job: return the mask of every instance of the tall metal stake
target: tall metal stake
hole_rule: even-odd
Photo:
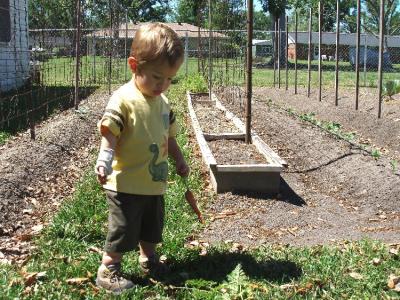
[[[286,32],[285,36],[286,40],[285,46],[286,44],[285,50],[286,54],[285,61],[285,90],[288,90],[288,16],[286,16],[286,26],[285,28]]]
[[[379,75],[378,84],[378,95],[379,99],[378,114],[378,118],[381,118],[382,108],[382,79],[383,81],[382,73],[383,59],[384,39],[384,9],[385,0],[381,0],[380,5],[380,24],[379,45],[379,54],[378,71]]]
[[[281,59],[281,55],[280,57],[281,51],[281,24],[280,20],[281,20],[279,17],[278,22],[278,57],[277,55],[278,59],[277,63],[278,71],[278,86],[279,90],[281,86],[281,64],[280,66]]]
[[[297,94],[297,70],[297,52],[298,32],[298,13],[296,9],[295,16],[295,82],[294,93]]]
[[[336,22],[336,40],[335,59],[335,105],[338,106],[338,98],[339,80],[339,76],[338,72],[339,70],[339,54],[340,34],[340,0],[337,0]]]
[[[247,11],[247,76],[246,85],[247,93],[246,116],[246,129],[245,142],[250,145],[251,141],[251,115],[252,87],[252,51],[253,29],[253,0],[247,0],[247,6],[248,4]]]
[[[128,67],[127,61],[128,57],[128,52],[127,52],[128,47],[127,42],[128,44],[128,10],[126,10],[125,13],[125,75],[125,81],[127,81]]]
[[[208,77],[209,81],[209,98],[211,101],[212,97],[212,23],[211,4],[211,0],[208,1],[209,9],[209,54],[208,52],[209,58],[209,73]]]
[[[312,8],[310,8],[309,13],[309,33],[308,52],[308,83],[307,96],[310,97],[311,79],[311,56],[312,38]]]
[[[356,68],[356,88],[355,109],[358,110],[359,100],[359,74],[360,50],[360,23],[361,7],[360,0],[357,0],[357,29],[356,48],[356,60],[355,64]]]
[[[320,102],[322,99],[322,56],[321,58],[322,51],[321,46],[322,48],[322,23],[323,19],[322,14],[323,9],[322,2],[321,0],[319,2],[319,65],[318,69],[319,75],[318,74],[319,80],[319,85],[318,98]]]
[[[109,1],[110,19],[110,42],[108,67],[108,90],[110,96],[111,94],[111,86],[112,68],[112,60],[113,42],[113,19],[112,0]]]
[[[274,76],[273,82],[274,88],[276,85],[276,77],[277,59],[277,20],[275,20],[274,25],[274,30],[275,28],[274,35],[274,43],[273,48],[274,46],[273,59],[273,78]]]
[[[80,71],[80,34],[81,36],[80,21],[81,9],[80,0],[76,0],[76,31],[75,52],[76,61],[75,74],[75,89],[74,102],[74,106],[77,111],[78,108],[80,99],[79,98],[79,85],[80,77],[79,79]]]

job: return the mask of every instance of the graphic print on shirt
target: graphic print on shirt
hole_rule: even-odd
[[[150,162],[149,165],[149,171],[152,176],[152,180],[156,182],[165,182],[167,181],[168,171],[168,163],[165,161],[161,162],[157,164],[156,162],[159,156],[159,149],[158,144],[154,143],[150,145],[149,150],[153,153],[153,157]]]

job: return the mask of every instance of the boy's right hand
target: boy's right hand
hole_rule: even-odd
[[[104,184],[106,183],[107,179],[107,175],[105,167],[101,166],[99,166],[96,170],[97,178],[98,182],[103,185]]]
[[[111,174],[112,172],[112,165],[114,154],[114,150],[110,149],[100,149],[99,156],[96,163],[95,168],[95,173],[97,174],[97,178],[100,184],[105,184],[107,180],[107,176]]]

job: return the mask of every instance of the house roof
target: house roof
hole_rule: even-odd
[[[200,28],[200,33],[201,37],[205,38],[209,38],[209,30],[190,24],[186,23],[162,23],[168,26],[172,29],[177,33],[180,38],[185,38],[187,32],[189,38],[198,38],[198,32]],[[124,23],[120,24],[118,34],[120,38],[125,38],[126,33],[125,31],[127,26],[128,29],[128,38],[134,38],[136,30],[142,25],[147,23]],[[110,36],[110,28],[104,28],[99,30],[94,31],[91,35],[98,37],[106,37]],[[213,31],[212,36],[218,38],[227,38],[227,36],[223,34]]]
[[[379,37],[371,34],[362,34],[360,40],[360,45],[363,46],[365,45],[373,47],[379,47]],[[356,46],[356,33],[340,33],[340,45]],[[336,45],[336,32],[322,32],[322,44],[327,45]],[[400,36],[386,36],[387,42],[388,47],[400,47]],[[308,32],[298,32],[298,36],[297,38],[298,44],[308,44]],[[295,44],[295,32],[289,32],[288,37],[288,44]],[[319,32],[312,32],[312,43],[318,43],[319,39]]]

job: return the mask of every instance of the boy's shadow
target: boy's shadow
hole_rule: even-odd
[[[195,279],[196,280],[209,282],[211,281],[220,284],[228,279],[228,275],[240,264],[246,276],[251,279],[259,279],[281,283],[285,283],[301,276],[301,270],[294,262],[287,260],[277,260],[271,259],[256,261],[250,254],[242,253],[229,253],[216,251],[201,257],[197,255],[194,259],[181,262],[175,261],[169,261],[170,271],[167,275],[161,276],[153,276],[152,278],[167,285],[180,286],[184,286],[186,281]]]

